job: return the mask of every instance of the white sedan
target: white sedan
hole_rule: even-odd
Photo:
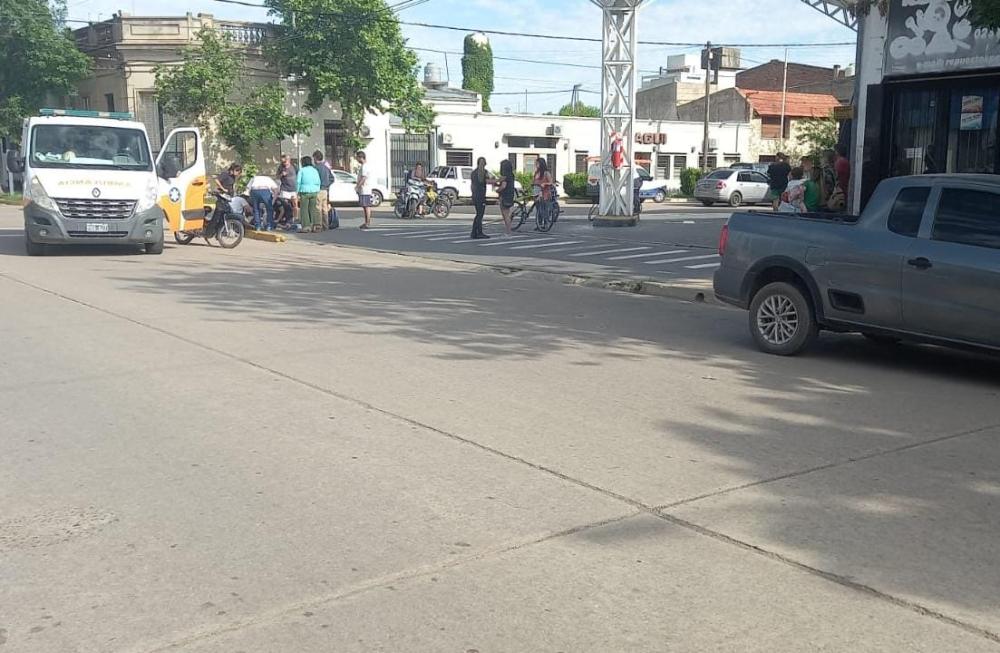
[[[333,182],[329,190],[329,202],[337,204],[357,204],[358,198],[355,188],[357,183],[357,177],[352,173],[339,170],[333,170]],[[388,190],[384,185],[373,183],[372,206],[379,206],[389,194]]]

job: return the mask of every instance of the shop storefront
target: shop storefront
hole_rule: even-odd
[[[968,3],[961,0],[891,0],[887,16],[870,16],[866,20],[860,60],[868,65],[863,78],[867,82],[861,158],[863,175],[856,187],[863,205],[881,179],[898,175],[952,173],[977,173],[1000,174],[1000,150],[997,146],[1000,103],[1000,33],[975,28],[970,21]],[[872,52],[877,46],[879,58]]]

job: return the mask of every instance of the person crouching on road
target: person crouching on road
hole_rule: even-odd
[[[252,177],[248,183],[247,189],[249,194],[253,217],[253,223],[254,229],[272,231],[276,228],[274,201],[279,188],[278,184],[269,176],[259,174]],[[263,220],[261,205],[267,219],[266,226]]]
[[[300,220],[303,231],[322,231],[322,225],[317,205],[317,198],[321,185],[320,176],[310,157],[306,156],[301,159],[301,167],[297,175],[296,190],[299,198],[300,210]]]

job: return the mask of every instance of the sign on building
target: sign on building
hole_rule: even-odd
[[[891,75],[974,69],[1000,66],[1000,33],[975,27],[970,19],[971,3],[967,0],[891,0],[887,18],[888,30],[884,74]]]

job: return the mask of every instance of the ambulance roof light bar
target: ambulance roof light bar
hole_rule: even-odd
[[[52,117],[56,116],[63,117],[98,118],[124,120],[134,120],[133,114],[129,112],[114,112],[70,109],[58,109],[44,108],[39,111],[39,116]]]

